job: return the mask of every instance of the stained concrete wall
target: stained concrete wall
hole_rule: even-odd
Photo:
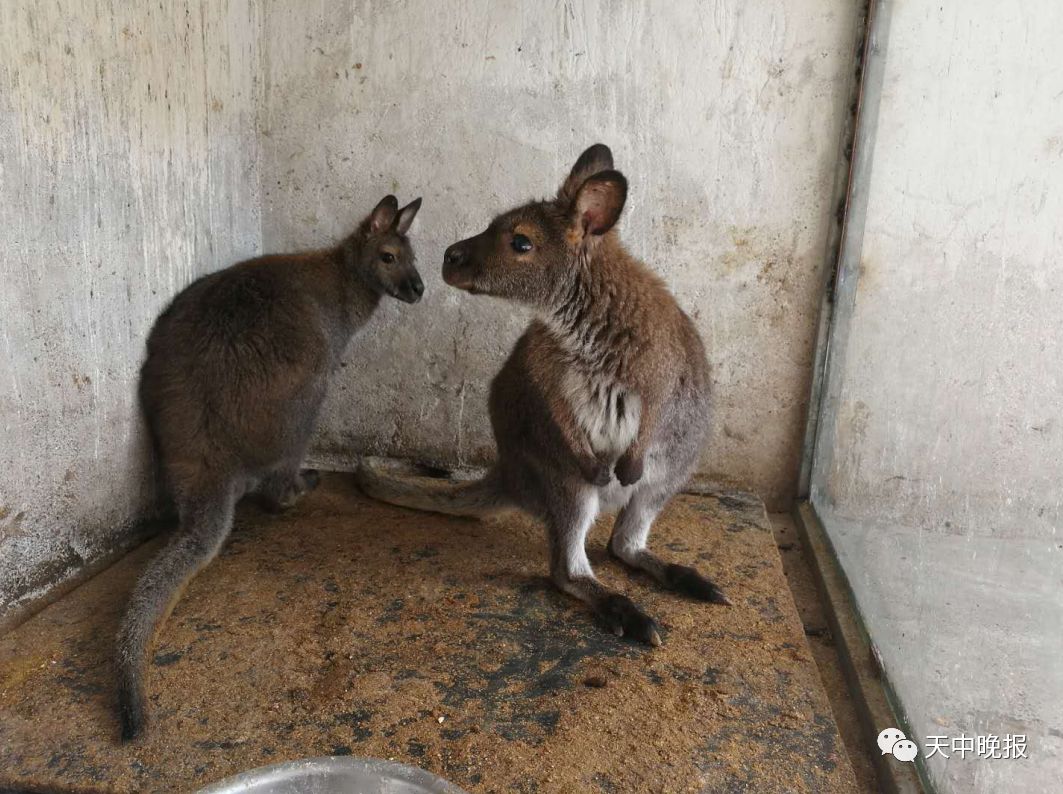
[[[0,612],[8,613],[132,540],[129,526],[146,511],[152,492],[143,432],[135,405],[135,381],[148,328],[163,304],[193,277],[258,251],[260,235],[255,119],[258,15],[250,2],[212,2],[208,4],[136,4],[113,0],[87,0],[78,3],[0,2],[0,225],[4,239],[0,268]]]
[[[674,3],[387,2],[282,3],[240,0],[148,5],[99,0],[63,5],[41,2],[0,3],[0,146],[3,186],[0,225],[6,231],[0,311],[4,361],[0,387],[0,614],[133,541],[129,528],[152,500],[146,446],[135,402],[136,376],[150,322],[169,298],[198,275],[259,252],[292,250],[325,243],[348,231],[384,192],[426,199],[415,237],[429,291],[421,305],[388,303],[352,351],[327,404],[313,457],[330,465],[348,465],[363,451],[465,463],[481,462],[492,453],[486,410],[486,387],[527,318],[512,307],[448,290],[438,276],[444,246],[484,227],[494,213],[528,197],[551,194],[583,146],[608,141],[633,184],[622,232],[632,248],[664,275],[713,347],[717,401],[714,434],[703,464],[710,477],[754,488],[779,504],[794,485],[840,128],[850,91],[856,14],[848,1]]]
[[[1063,267],[1063,118],[1059,113],[1063,74],[1057,67],[1063,8],[1047,0],[1018,7],[982,0],[945,0],[933,4],[885,3],[890,16],[877,127],[868,136],[874,147],[862,242],[843,264],[825,405],[816,457],[812,496],[849,578],[890,682],[921,746],[932,736],[1027,734],[1029,758],[1020,760],[929,759],[930,778],[942,792],[1059,791],[1063,773],[1063,555],[1063,319]]]
[[[415,308],[390,302],[353,349],[326,406],[313,454],[331,465],[348,465],[359,450],[464,463],[484,461],[494,455],[485,403],[489,381],[529,318],[511,305],[458,293],[442,284],[439,270],[446,245],[483,229],[494,214],[530,198],[552,195],[581,149],[598,140],[609,144],[632,185],[620,232],[631,248],[664,276],[711,346],[716,394],[715,426],[702,463],[707,475],[753,488],[777,505],[785,504],[795,485],[841,121],[847,109],[857,13],[851,2],[568,2],[557,4],[449,0],[445,2],[338,2],[307,7],[277,1],[268,5],[263,50],[266,91],[262,142],[264,247],[273,251],[315,245],[339,236],[384,193],[394,190],[403,201],[425,196],[414,239],[428,292]]]

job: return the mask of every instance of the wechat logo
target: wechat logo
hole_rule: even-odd
[[[877,743],[883,754],[891,754],[898,760],[904,762],[912,762],[918,754],[918,746],[912,741],[907,739],[903,732],[895,728],[886,728],[878,736]]]

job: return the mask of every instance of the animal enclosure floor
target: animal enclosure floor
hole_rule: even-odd
[[[604,632],[583,606],[555,591],[546,578],[545,534],[534,522],[516,514],[482,522],[412,512],[368,501],[344,475],[329,475],[318,490],[283,516],[269,516],[252,505],[241,505],[234,534],[218,559],[191,583],[156,640],[148,675],[151,724],[146,737],[128,746],[118,744],[111,656],[113,638],[129,587],[160,541],[148,543],[0,639],[0,790],[33,786],[70,791],[187,791],[248,768],[304,757],[347,754],[391,758],[426,768],[473,792],[855,792],[853,776],[786,582],[768,519],[761,504],[737,498],[678,496],[658,521],[650,545],[673,560],[697,566],[717,581],[734,603],[730,608],[693,602],[663,591],[643,576],[630,574],[603,552],[612,519],[601,519],[588,545],[599,578],[625,592],[663,624],[664,645],[652,650]]]

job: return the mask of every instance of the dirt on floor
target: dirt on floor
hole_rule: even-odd
[[[812,568],[805,556],[801,541],[793,519],[787,514],[772,514],[770,518],[774,529],[786,578],[798,610],[813,657],[816,662],[860,791],[866,794],[875,794],[881,790],[872,761],[873,754],[879,752],[873,741],[869,742],[861,725],[854,701],[845,679],[835,640],[829,627],[826,612],[818,590]]]
[[[342,475],[333,475],[298,507],[279,518],[242,505],[232,539],[218,559],[192,582],[158,636],[149,666],[150,724],[147,736],[130,745],[118,744],[111,656],[114,633],[130,586],[160,541],[146,545],[0,639],[0,788],[35,786],[81,791],[186,791],[252,767],[305,757],[348,754],[396,759],[437,773],[472,792],[854,792],[857,786],[785,579],[768,517],[758,501],[685,495],[674,500],[656,524],[650,545],[674,561],[695,565],[715,580],[735,603],[731,608],[694,602],[663,591],[643,576],[630,574],[603,553],[610,520],[600,520],[589,543],[591,558],[602,581],[627,593],[662,623],[664,646],[651,650],[607,633],[581,605],[556,591],[547,580],[544,532],[519,514],[481,521],[422,514],[370,502]]]

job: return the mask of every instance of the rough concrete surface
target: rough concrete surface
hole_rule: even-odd
[[[49,785],[86,791],[186,790],[244,769],[299,757],[350,754],[392,758],[426,768],[472,791],[659,791],[854,792],[856,785],[784,579],[768,518],[759,502],[691,496],[676,498],[657,523],[653,545],[679,562],[698,565],[712,574],[735,602],[731,609],[684,600],[622,570],[604,555],[605,521],[591,535],[592,558],[603,580],[621,589],[662,620],[666,642],[657,649],[633,645],[602,630],[581,605],[555,591],[546,579],[545,539],[539,526],[516,515],[484,522],[420,514],[367,501],[342,476],[332,475],[308,500],[283,517],[267,517],[252,506],[242,507],[234,536],[219,558],[192,582],[157,639],[148,678],[152,723],[146,739],[131,746],[118,745],[109,652],[123,597],[156,544],[149,544],[0,639],[0,786]]]
[[[0,618],[134,539],[129,526],[147,510],[152,491],[145,439],[135,401],[135,383],[148,328],[163,305],[194,277],[257,252],[260,238],[254,84],[258,61],[258,13],[251,2],[214,2],[196,5],[87,0],[78,3],[0,2],[0,223],[5,251],[0,256],[0,573]]]
[[[1063,272],[1058,257],[1063,245],[1063,123],[1058,112],[1063,74],[1057,67],[1063,8],[1052,2],[1027,3],[1022,11],[982,1],[892,4],[878,125],[871,139],[874,150],[862,247],[843,263],[827,390],[813,480],[813,501],[835,546],[889,677],[922,746],[930,735],[1028,735],[1028,758],[1008,760],[952,756],[928,759],[930,777],[940,792],[1058,792],[1063,784],[1063,654],[1063,467]]]

